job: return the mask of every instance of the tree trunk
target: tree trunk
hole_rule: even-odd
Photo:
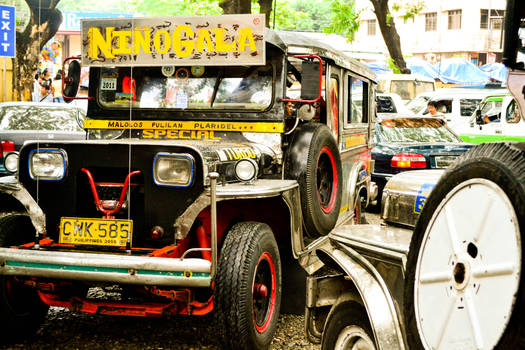
[[[406,74],[410,74],[410,69],[406,68],[406,63],[402,55],[400,40],[394,22],[393,17],[390,13],[388,5],[388,0],[370,0],[373,4],[376,15],[381,32],[390,55],[393,60],[395,65],[400,69],[401,73]]]
[[[260,7],[260,13],[264,13],[266,16],[265,15],[266,20],[265,21],[265,25],[266,27],[270,27],[270,24],[271,18],[270,18],[272,10],[272,0],[258,0]]]
[[[223,10],[224,14],[242,14],[251,13],[251,0],[221,0],[219,1],[219,5]]]
[[[17,100],[31,100],[31,94],[33,89],[34,77],[38,69],[40,53],[43,47],[56,33],[62,21],[62,14],[55,8],[60,0],[25,0],[30,9],[30,20],[23,32],[17,33],[16,40],[16,56],[14,60],[13,73],[14,98]],[[39,9],[39,2],[41,7]]]

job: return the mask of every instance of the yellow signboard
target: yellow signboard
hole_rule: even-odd
[[[261,132],[282,133],[285,125],[281,122],[246,122],[194,121],[145,121],[113,120],[91,120],[84,120],[84,129],[131,129],[154,130],[189,130],[226,131]]]
[[[265,21],[265,14],[249,15],[231,15],[191,17],[130,18],[108,19],[90,19],[82,20],[82,64],[88,66],[153,66],[173,65],[182,66],[217,65],[233,64],[240,65],[265,65],[264,29]]]

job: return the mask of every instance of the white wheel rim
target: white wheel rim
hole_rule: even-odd
[[[454,348],[477,349],[491,349],[497,344],[507,325],[515,302],[515,296],[519,286],[521,263],[521,245],[518,219],[509,199],[499,186],[489,180],[476,178],[462,183],[453,189],[440,204],[433,214],[423,238],[417,262],[414,291],[415,312],[418,330],[423,345],[428,349],[450,349]]]
[[[367,334],[362,328],[354,325],[343,328],[339,334],[335,345],[333,350],[376,350],[375,345],[371,338]]]

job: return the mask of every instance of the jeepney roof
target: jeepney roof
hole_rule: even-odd
[[[360,75],[368,78],[374,81],[377,81],[375,73],[370,69],[356,60],[350,57],[345,53],[336,49],[322,41],[310,37],[298,32],[286,31],[278,31],[267,28],[266,34],[268,42],[280,48],[289,54],[316,54],[323,58],[330,59],[340,66],[348,69]]]

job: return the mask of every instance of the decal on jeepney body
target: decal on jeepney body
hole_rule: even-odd
[[[221,140],[223,137],[216,136],[214,131],[204,130],[172,130],[158,129],[154,130],[150,129],[147,129],[142,131],[142,139],[182,139],[205,140]]]
[[[216,16],[196,17],[121,18],[82,20],[82,66],[166,66],[170,65],[183,66],[227,65],[265,65],[265,45],[264,38],[265,14],[237,14]]]
[[[217,155],[221,161],[228,161],[237,160],[245,158],[250,158],[255,159],[257,158],[256,154],[252,148],[248,147],[234,147],[230,148],[226,148],[216,151]]]
[[[414,211],[414,213],[420,214],[422,211],[428,197],[430,193],[436,185],[433,183],[424,183],[420,188],[418,192],[417,196],[415,200]]]
[[[150,129],[154,130],[158,129],[169,130],[197,130],[220,131],[234,131],[257,132],[265,132],[280,133],[284,131],[284,126],[282,122],[223,122],[215,121],[211,122],[205,121],[144,121],[136,120],[132,121],[126,120],[100,120],[90,119],[84,121],[84,129]]]

